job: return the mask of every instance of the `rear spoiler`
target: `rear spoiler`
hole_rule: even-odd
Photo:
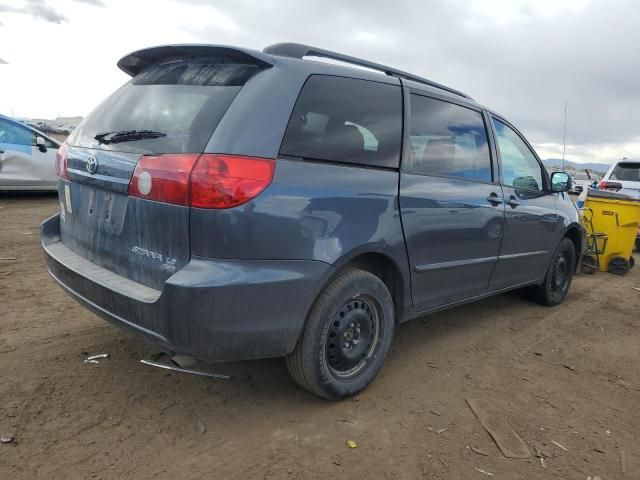
[[[165,45],[138,50],[125,56],[118,61],[117,66],[124,72],[133,77],[150,65],[162,62],[185,60],[200,57],[222,57],[233,63],[256,65],[269,68],[274,64],[271,57],[261,52],[240,48],[217,45],[186,44],[184,45]]]

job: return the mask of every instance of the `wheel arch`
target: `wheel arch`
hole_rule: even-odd
[[[576,255],[576,267],[575,265],[576,272],[579,271],[582,257],[584,253],[585,243],[584,234],[584,230],[582,226],[576,223],[573,223],[567,227],[563,233],[562,238],[568,238],[573,244],[575,249]]]
[[[327,283],[331,281],[333,277],[346,268],[357,268],[368,272],[376,276],[385,283],[391,294],[394,304],[396,324],[401,319],[405,309],[407,289],[404,273],[397,261],[389,254],[379,250],[359,250],[344,256],[334,264],[336,270]]]

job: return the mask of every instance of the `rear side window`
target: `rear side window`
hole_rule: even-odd
[[[610,180],[640,182],[640,163],[619,163],[613,170],[610,176]]]
[[[447,176],[475,181],[492,182],[491,159],[488,146],[487,133],[481,113],[455,104],[423,96],[411,94],[411,125],[410,136],[412,163],[412,171],[421,174],[439,176]]]
[[[371,81],[320,75],[313,75],[306,82],[296,103],[287,128],[280,151],[281,154],[314,159],[382,167],[398,167],[401,145],[402,115],[402,103],[400,87]]]
[[[201,153],[222,117],[246,81],[260,70],[258,66],[224,63],[224,59],[201,59],[151,66],[143,71],[109,97],[90,114],[73,132],[67,142],[72,145],[84,147],[151,154],[170,153]],[[104,143],[95,138],[107,133],[128,132],[134,131],[154,131],[153,138],[139,138],[106,136],[101,138],[114,139],[113,142]]]

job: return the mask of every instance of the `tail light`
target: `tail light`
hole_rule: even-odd
[[[599,189],[604,190],[609,190],[618,191],[622,188],[622,184],[618,182],[614,182],[605,180],[602,180],[599,184]]]
[[[67,163],[68,153],[68,146],[65,141],[59,148],[56,154],[55,164],[56,172],[57,176],[63,179],[68,179]]]
[[[270,159],[243,156],[212,154],[183,154],[177,155],[169,154],[156,156],[142,156],[136,167],[129,186],[129,195],[136,197],[162,202],[201,208],[221,209],[238,206],[256,197],[271,183],[275,167],[275,161]]]
[[[174,155],[142,156],[137,165],[129,185],[129,195],[161,202],[182,205],[189,205],[189,178],[194,165],[198,159],[198,154],[188,154],[186,155]]]
[[[245,203],[258,195],[271,183],[276,163],[272,160],[261,158],[225,155],[205,154],[200,157],[191,175],[191,205],[200,208],[229,208]]]

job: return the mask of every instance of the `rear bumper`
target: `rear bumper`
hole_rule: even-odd
[[[41,229],[42,244],[50,275],[76,300],[101,317],[144,338],[149,342],[168,352],[189,355],[205,361],[227,361],[284,356],[292,351],[302,330],[307,313],[320,289],[333,271],[333,267],[323,262],[300,260],[241,260],[213,259],[192,257],[189,263],[166,281],[162,291],[154,290],[126,279],[87,261],[67,248],[60,240],[60,216],[56,215],[43,223]]]

